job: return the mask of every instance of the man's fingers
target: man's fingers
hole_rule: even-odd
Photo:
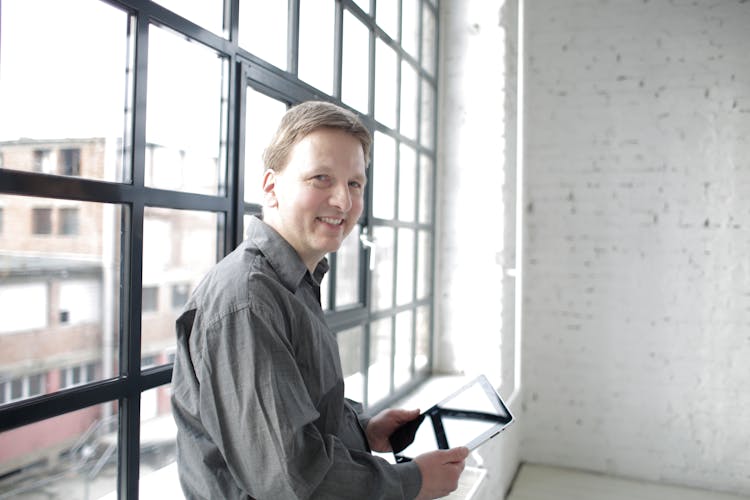
[[[468,448],[464,447],[457,447],[448,450],[444,450],[444,457],[445,463],[457,462],[461,462],[465,460],[468,456],[470,452]]]

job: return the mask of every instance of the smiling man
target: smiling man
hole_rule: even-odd
[[[212,269],[194,291],[177,323],[177,350],[173,378],[173,412],[178,429],[177,460],[181,484],[186,497],[218,499],[365,499],[440,498],[456,488],[468,451],[464,448],[427,453],[406,464],[391,464],[370,452],[391,450],[388,437],[400,425],[418,416],[418,411],[388,409],[371,418],[363,414],[360,405],[344,398],[344,385],[336,339],[327,326],[320,303],[320,283],[328,268],[326,254],[336,251],[358,221],[363,209],[367,161],[371,143],[370,134],[353,113],[329,103],[308,102],[289,109],[263,156],[266,169],[262,180],[264,196],[263,218],[252,218],[244,242]]]

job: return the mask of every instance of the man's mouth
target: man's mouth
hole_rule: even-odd
[[[344,220],[344,219],[339,218],[327,217],[319,217],[318,219],[325,223],[333,225],[339,225],[343,224]]]

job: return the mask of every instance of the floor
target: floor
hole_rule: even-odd
[[[750,497],[733,495],[637,481],[615,478],[593,473],[589,473],[561,468],[537,465],[524,464],[515,480],[507,500],[679,500],[746,500]]]

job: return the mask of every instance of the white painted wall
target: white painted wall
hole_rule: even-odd
[[[526,4],[527,36],[526,114],[527,246],[523,359],[524,433],[520,452],[525,460],[750,495],[750,184],[750,4],[742,1],[685,1],[527,0]]]

